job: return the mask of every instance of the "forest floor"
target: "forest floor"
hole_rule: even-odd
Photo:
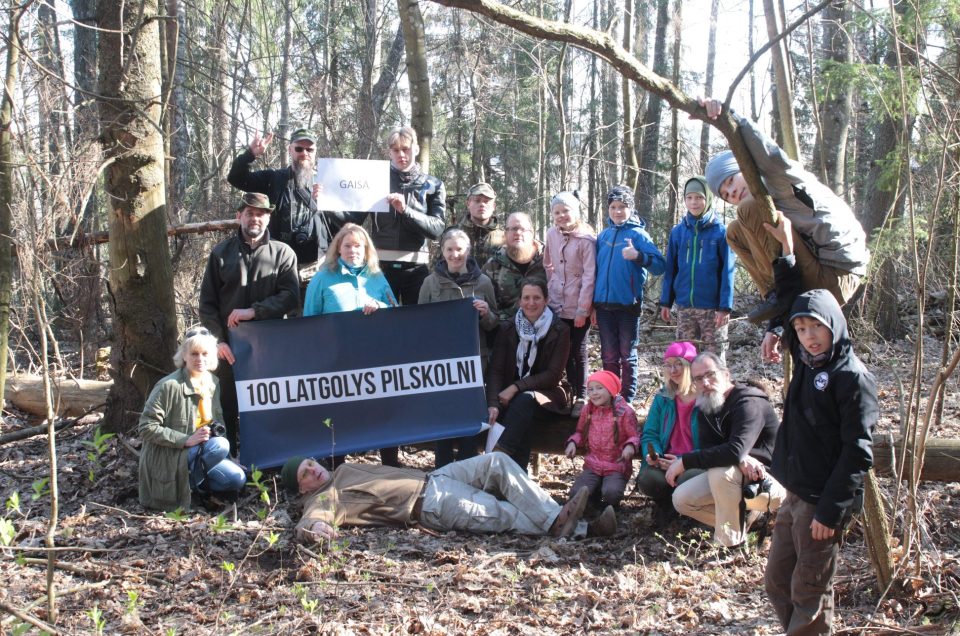
[[[781,631],[763,591],[763,572],[770,539],[751,533],[751,550],[730,556],[711,547],[707,530],[684,524],[655,527],[650,502],[633,493],[624,501],[616,536],[605,539],[563,540],[517,536],[438,535],[421,529],[345,528],[335,544],[304,546],[294,541],[292,528],[299,513],[267,475],[263,479],[271,504],[266,504],[251,485],[235,510],[166,515],[144,510],[137,501],[137,439],[124,436],[103,441],[99,454],[93,444],[96,416],[58,433],[60,509],[56,543],[60,548],[56,582],[57,629],[63,633],[238,634],[558,634],[589,633],[698,634],[774,634]],[[924,561],[909,594],[880,596],[864,544],[862,526],[854,524],[844,545],[836,583],[836,633],[951,633],[960,630],[960,486],[933,482],[921,488]],[[9,539],[10,547],[0,548],[0,604],[47,621],[44,540],[51,506],[42,479],[50,473],[45,436],[0,446],[0,496],[7,505],[0,515],[0,537]],[[857,347],[878,378],[882,403],[881,433],[898,431],[902,383],[907,383],[914,354],[913,344],[906,341]],[[756,332],[744,324],[734,327],[728,360],[736,378],[764,377],[778,390],[780,368],[759,366]],[[544,456],[538,482],[561,502],[581,464],[558,456]],[[932,433],[937,437],[960,437],[960,393],[955,377],[948,386],[942,427]],[[659,343],[643,353],[644,396],[658,385]],[[0,615],[0,633],[40,633],[9,613]],[[403,462],[426,470],[433,464],[432,452],[402,452]],[[927,361],[939,361],[941,342],[925,341]],[[34,424],[9,415],[3,433]],[[936,367],[932,362],[925,371],[928,382]],[[880,480],[889,497],[894,484]],[[894,514],[895,528],[902,522],[902,511]]]

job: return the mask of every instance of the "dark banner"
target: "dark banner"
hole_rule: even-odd
[[[265,468],[277,466],[293,455],[324,457],[478,433],[487,416],[479,354],[478,317],[470,299],[385,309],[368,316],[356,312],[283,320],[244,322],[230,332],[230,344],[237,361],[234,365],[240,415],[240,463]]]

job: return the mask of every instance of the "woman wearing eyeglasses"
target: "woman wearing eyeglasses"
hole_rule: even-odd
[[[511,456],[521,467],[526,468],[529,462],[532,436],[537,421],[568,410],[568,397],[561,383],[570,349],[570,332],[568,327],[547,305],[547,283],[540,279],[523,279],[520,286],[519,309],[513,319],[501,323],[490,364],[486,391],[487,396],[489,423],[494,428],[491,432],[495,448]],[[502,427],[502,435],[497,439],[494,426],[498,422]]]
[[[689,342],[673,342],[664,353],[664,368],[666,379],[663,389],[655,397],[648,414],[641,438],[643,461],[636,481],[639,490],[656,502],[656,525],[662,525],[676,516],[672,501],[673,488],[666,482],[665,473],[672,460],[678,456],[698,448],[696,396],[696,388],[691,375],[691,364],[697,354],[695,346]],[[692,468],[683,473],[677,485],[704,471]],[[655,457],[648,451],[652,448]]]
[[[224,435],[219,382],[212,372],[217,366],[217,341],[206,328],[189,329],[173,358],[178,369],[158,382],[148,397],[139,421],[138,432],[143,440],[139,466],[139,500],[144,507],[170,511],[178,509],[188,510],[191,506],[191,493],[234,499],[245,485],[246,477],[242,467],[228,459],[229,445]]]

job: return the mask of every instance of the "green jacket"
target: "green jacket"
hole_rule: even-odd
[[[501,247],[483,266],[482,270],[492,281],[497,301],[499,321],[508,321],[513,319],[518,308],[518,302],[522,291],[519,285],[520,281],[525,278],[537,278],[546,282],[547,278],[546,271],[543,264],[543,246],[539,241],[535,241],[536,253],[525,274],[520,271],[517,266],[507,255],[506,246]]]
[[[470,217],[468,212],[464,212],[464,216],[456,226],[467,234],[471,243],[471,254],[482,267],[504,244],[505,235],[497,216],[492,217],[488,225],[484,226],[477,225]]]
[[[158,381],[149,395],[139,421],[138,432],[143,441],[141,450],[139,468],[139,500],[144,507],[170,511],[180,508],[186,510],[190,509],[191,493],[189,481],[186,441],[193,432],[201,395],[193,388],[185,369],[179,369]],[[219,381],[213,376],[215,389],[212,402],[213,416],[215,420],[223,421],[220,399]]]

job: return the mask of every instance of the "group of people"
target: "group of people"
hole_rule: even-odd
[[[549,202],[553,225],[540,243],[527,213],[512,213],[499,225],[494,188],[482,182],[469,189],[464,217],[446,229],[444,183],[419,169],[416,132],[407,127],[393,130],[387,140],[391,174],[390,212],[373,214],[364,230],[367,213],[318,211],[314,198],[316,136],[304,129],[290,136],[288,168],[251,170],[273,137],[256,137],[234,162],[227,180],[244,191],[237,210],[238,232],[212,249],[200,288],[201,328],[188,331],[174,359],[179,369],[157,383],[141,416],[140,494],[143,505],[164,509],[189,506],[191,492],[236,493],[245,483],[244,469],[230,459],[237,452],[238,418],[229,331],[241,322],[296,315],[301,308],[301,275],[309,279],[301,312],[306,316],[348,311],[368,313],[399,305],[470,298],[476,310],[490,427],[486,440],[471,437],[437,442],[434,472],[425,473],[400,466],[396,448],[379,449],[383,466],[342,463],[333,470],[309,457],[292,457],[280,472],[289,491],[309,497],[297,534],[304,539],[330,538],[345,524],[419,524],[436,530],[606,536],[616,532],[616,513],[640,456],[637,488],[654,500],[660,520],[678,512],[710,526],[720,546],[740,546],[755,519],[779,508],[767,573],[767,589],[785,627],[831,624],[833,576],[841,531],[859,505],[877,407],[874,379],[855,356],[840,307],[853,296],[869,258],[862,230],[844,202],[786,155],[751,122],[740,117],[741,131],[778,211],[764,218],[731,154],[721,153],[684,186],[685,217],[671,231],[665,257],[646,231],[629,187],[615,186],[607,193],[607,224],[598,235],[584,220],[577,192],[561,191]],[[774,362],[787,350],[796,362],[781,421],[763,390],[734,380],[725,364],[726,329],[733,303],[733,252],[741,259],[764,298],[750,320],[769,321],[761,355]],[[675,306],[678,338],[663,354],[665,382],[641,426],[631,403],[636,395],[640,314],[647,276],[663,274],[660,315],[667,322]],[[570,458],[583,451],[585,464],[561,507],[526,474],[538,421],[569,413],[578,423],[564,450]],[[599,331],[602,368],[588,375],[585,335],[593,323]],[[737,206],[737,220],[725,227],[712,204],[714,194]],[[581,519],[590,499],[603,511],[589,524]],[[703,102],[710,117],[720,113],[719,102]],[[811,566],[828,575],[807,581]],[[439,259],[431,256],[431,242],[439,240]]]

